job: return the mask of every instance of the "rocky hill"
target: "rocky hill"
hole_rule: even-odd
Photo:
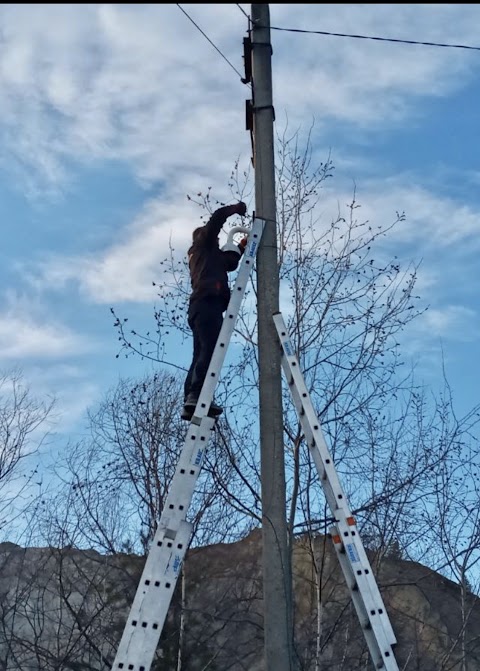
[[[110,668],[143,565],[143,559],[133,555],[103,556],[94,551],[45,548],[23,548],[7,543],[0,546],[0,671],[105,671]],[[263,659],[261,552],[261,531],[256,530],[240,542],[192,549],[187,553],[183,583],[179,581],[152,671],[265,671]],[[480,600],[445,578],[420,564],[391,558],[385,559],[378,565],[373,554],[371,560],[398,641],[395,652],[401,671],[480,671]],[[306,537],[297,539],[293,556],[294,580],[296,649],[298,668],[307,671],[368,671],[373,668],[331,541],[321,536],[312,545]]]

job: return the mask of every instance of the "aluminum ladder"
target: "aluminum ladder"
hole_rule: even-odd
[[[277,312],[273,317],[283,351],[282,365],[294,404],[328,504],[335,522],[329,531],[372,658],[375,668],[387,671],[400,671],[394,655],[393,647],[397,642],[371,567],[345,494],[341,487],[335,466],[326,444],[320,424],[312,404],[291,340],[281,313]]]
[[[185,440],[154,539],[153,539],[112,667],[112,671],[150,671],[151,667],[183,561],[192,533],[192,525],[186,518],[209,439],[216,420],[207,415],[244,296],[266,220],[255,218],[251,229],[236,228],[232,231],[248,230],[248,240],[240,265],[229,303],[200,395],[186,435]]]

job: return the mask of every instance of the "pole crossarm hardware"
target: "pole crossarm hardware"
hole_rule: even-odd
[[[186,518],[207,446],[215,421],[208,413],[240,308],[253,267],[265,223],[263,219],[255,218],[253,222],[229,303],[205,379],[186,437],[155,536],[153,540],[112,667],[112,671],[149,671],[151,667],[186,551],[192,534],[192,525]]]
[[[294,404],[328,504],[336,523],[330,530],[336,552],[370,652],[375,668],[387,671],[399,671],[392,648],[397,642],[371,567],[345,494],[340,484],[333,460],[327,447],[319,421],[312,404],[291,340],[281,313],[277,312],[273,317],[283,351],[282,365]]]

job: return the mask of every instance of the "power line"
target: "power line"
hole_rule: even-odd
[[[228,64],[236,73],[242,80],[243,76],[227,58],[213,42],[181,6],[181,5],[177,3],[177,7],[182,11],[193,24],[202,34],[215,49]]]
[[[237,6],[244,15],[246,18],[250,20],[250,18],[249,16],[240,5],[241,4],[236,3],[237,5]]]
[[[331,36],[354,38],[396,43],[400,43],[416,45],[453,48],[475,50],[480,51],[480,47],[471,46],[459,44],[451,44],[431,42],[399,39],[373,36],[338,33],[323,31],[276,27],[277,26],[270,26],[271,31],[272,30],[291,32],[307,34],[313,34]],[[266,26],[258,26],[262,27],[266,28]]]

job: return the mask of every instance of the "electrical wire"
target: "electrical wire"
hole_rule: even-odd
[[[480,51],[480,47],[471,46],[459,44],[451,44],[431,42],[389,38],[363,35],[338,33],[315,30],[309,30],[289,28],[285,28],[274,26],[268,26],[271,30],[300,33],[353,38],[405,44],[428,46],[475,50]],[[257,24],[259,28],[269,28],[266,26],[261,26]]]
[[[220,55],[236,73],[242,81],[243,76],[220,50],[213,42],[181,6],[181,5],[177,3],[177,7],[182,11],[193,24],[202,34],[207,40],[215,49]]]
[[[240,6],[241,5],[237,3],[236,2],[237,6],[247,19],[250,19],[249,15],[245,12],[245,10]]]

